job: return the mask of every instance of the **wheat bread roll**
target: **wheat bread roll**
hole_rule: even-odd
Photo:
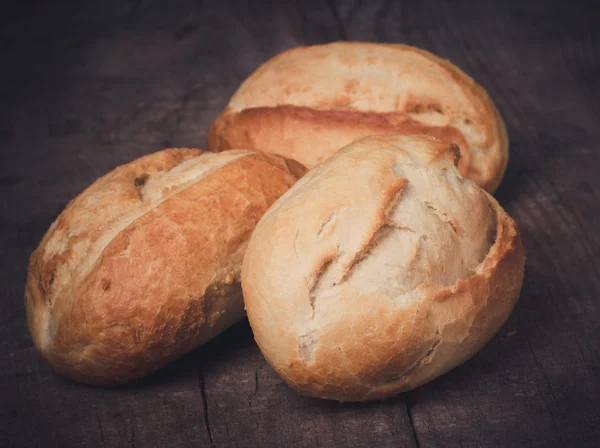
[[[460,146],[462,156],[459,166],[460,172],[493,193],[500,183],[508,161],[508,140],[502,118],[484,89],[452,63],[423,50],[404,45],[349,42],[294,48],[278,55],[263,64],[243,82],[225,109],[212,125],[208,138],[208,150],[221,151],[239,147],[269,151],[292,158],[311,168],[324,160],[338,149],[362,137],[387,133],[408,134],[426,133]]]
[[[516,225],[490,194],[460,174],[456,166],[459,156],[458,148],[429,136],[392,135],[366,138],[345,147],[304,176],[267,211],[253,233],[242,266],[242,284],[246,310],[256,341],[269,364],[292,388],[305,395],[343,401],[359,401],[385,398],[428,382],[475,355],[500,328],[517,302],[523,280],[525,256]]]
[[[251,232],[267,208],[303,174],[305,169],[296,162],[270,154],[237,150],[216,154],[193,149],[166,149],[121,166],[99,179],[68,204],[52,225],[30,258],[25,294],[29,328],[38,349],[59,373],[72,379],[93,385],[116,386],[145,376],[205,342],[245,316],[239,283],[242,258]]]

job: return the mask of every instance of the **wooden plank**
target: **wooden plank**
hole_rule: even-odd
[[[19,8],[12,20],[0,15],[0,47],[8,62],[0,75],[0,333],[0,446],[293,446],[592,446],[600,435],[600,301],[600,232],[599,127],[599,36],[588,4],[571,2],[547,7],[541,2],[354,1],[264,2],[230,1],[114,2],[63,2]],[[148,379],[114,390],[85,387],[58,378],[37,354],[27,333],[22,297],[27,258],[56,214],[84,187],[114,166],[166,146],[203,146],[209,125],[238,85],[259,63],[289,47],[339,39],[404,42],[429,49],[457,63],[487,88],[506,119],[513,150],[507,176],[496,196],[518,222],[528,254],[526,278],[519,306],[496,338],[475,358],[431,384],[391,400],[366,404],[342,404],[299,397],[281,381],[263,359],[245,322]]]
[[[216,446],[240,447],[251,446],[269,447],[286,446],[310,447],[327,446],[361,447],[366,445],[379,446],[416,446],[408,417],[403,404],[403,398],[367,404],[340,403],[301,397],[286,386],[265,361],[254,342],[249,326],[244,322],[212,343],[203,370],[205,381],[209,423],[213,441]]]
[[[203,410],[197,372],[193,362],[191,368],[187,358],[143,381],[123,388],[111,389],[94,388],[76,384],[58,377],[35,351],[24,327],[24,322],[3,326],[1,331],[0,362],[0,423],[2,445],[14,447],[25,446],[55,447],[132,446],[182,447],[208,445],[209,439],[203,424]]]

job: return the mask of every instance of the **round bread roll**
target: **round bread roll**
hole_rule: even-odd
[[[60,374],[88,384],[114,386],[145,376],[212,338],[245,316],[239,283],[242,258],[252,231],[267,208],[303,174],[306,169],[296,162],[264,153],[237,150],[221,154],[207,153],[194,149],[166,149],[117,168],[95,182],[72,201],[53,223],[30,259],[25,295],[29,327],[37,348]]]
[[[484,89],[453,64],[426,51],[405,45],[340,42],[331,44],[294,48],[271,59],[258,68],[241,86],[233,96],[224,112],[216,119],[209,132],[208,149],[216,152],[238,147],[269,151],[293,158],[310,168],[323,161],[338,149],[362,137],[389,133],[404,134],[428,134],[460,146],[462,155],[459,167],[462,174],[473,180],[490,192],[494,192],[502,179],[508,159],[508,140],[503,122],[496,108]]]
[[[471,357],[498,331],[517,302],[523,278],[525,254],[514,222],[488,193],[461,175],[455,166],[459,157],[458,148],[429,136],[389,135],[362,139],[344,148],[310,172],[276,202],[262,218],[251,238],[242,267],[242,284],[247,314],[258,345],[271,366],[296,390],[305,395],[343,401],[359,401],[385,398],[428,382]]]

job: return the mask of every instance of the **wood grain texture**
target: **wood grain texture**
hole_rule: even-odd
[[[0,248],[0,446],[148,447],[195,446],[418,446],[423,447],[594,446],[600,436],[600,210],[600,37],[597,6],[592,1],[341,1],[187,1],[109,0],[82,2],[15,2],[0,13]],[[398,42],[419,46],[452,60],[486,87],[506,120],[512,149],[506,177],[496,196],[519,225],[528,254],[524,286],[519,304],[504,328],[481,353],[462,366],[430,384],[390,400],[366,404],[340,404],[298,397],[276,375],[261,357],[246,323],[240,323],[212,342],[141,382],[113,390],[90,388],[58,378],[35,351],[25,324],[23,293],[27,258],[49,225],[70,199],[111,168],[166,146],[204,146],[207,129],[241,81],[264,60],[292,46],[326,42],[340,39]]]

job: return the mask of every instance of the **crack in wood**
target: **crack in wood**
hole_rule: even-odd
[[[105,438],[102,426],[101,421],[97,407],[95,409],[97,420],[98,425],[101,437],[103,447],[106,447]]]
[[[542,365],[538,360],[532,347],[528,336],[525,333],[525,339],[527,343],[528,347],[533,359],[536,366],[541,372],[547,385],[553,400],[557,403],[556,397],[553,390],[549,380]],[[540,389],[542,400],[550,416],[555,430],[561,444],[564,446],[564,442],[561,435],[553,413],[548,404],[544,396],[543,390],[542,392]]]
[[[409,423],[410,427],[411,427],[412,435],[415,445],[416,448],[420,448],[416,430],[413,419],[412,412],[410,407],[408,397],[408,393],[404,401],[405,409]]]
[[[131,447],[134,448],[136,447],[136,436],[134,422],[133,410],[132,410],[130,419],[131,435]]]
[[[205,383],[204,376],[202,370],[200,370],[198,375],[199,377],[199,383],[202,401],[204,413],[204,424],[209,438],[210,444],[214,446],[214,443],[211,430],[209,421],[208,404],[206,396]]]

